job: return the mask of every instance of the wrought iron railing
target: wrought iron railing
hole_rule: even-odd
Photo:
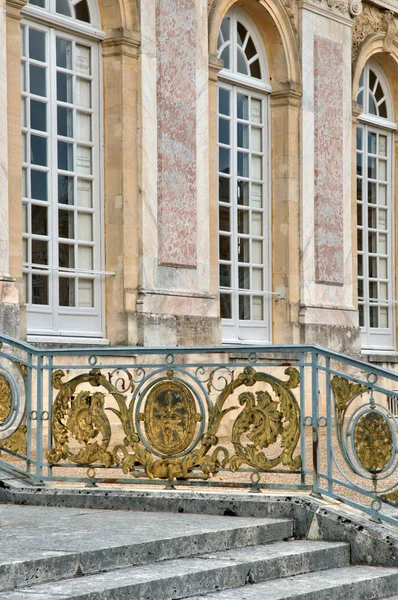
[[[339,499],[376,517],[398,525],[398,391],[398,374],[315,346],[236,346],[177,348],[91,348],[40,349],[2,335],[0,342],[0,467],[28,476],[33,484],[72,482],[99,485],[112,482],[175,486],[209,486],[247,488],[254,492],[265,488],[310,490],[317,494]]]

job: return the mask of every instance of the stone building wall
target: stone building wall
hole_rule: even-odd
[[[231,0],[100,0],[99,5],[104,35],[102,41],[103,201],[104,271],[116,273],[105,277],[105,336],[111,345],[212,345],[221,343],[221,326],[218,294],[218,238],[216,122],[216,85],[222,63],[217,57],[217,39],[222,19],[235,2]],[[354,139],[357,113],[353,104],[361,70],[372,56],[384,68],[398,109],[398,47],[396,2],[362,3],[358,0],[239,0],[236,4],[250,16],[261,35],[267,54],[272,85],[270,98],[272,251],[271,264],[272,290],[278,290],[272,301],[272,342],[277,343],[316,343],[349,353],[360,353],[356,290],[356,223],[353,179]],[[0,20],[0,64],[0,258],[0,330],[25,340],[26,324],[22,280],[21,136],[20,129],[19,27],[25,0],[1,0]]]

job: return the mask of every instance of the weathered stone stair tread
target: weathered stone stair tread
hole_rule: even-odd
[[[217,590],[242,586],[250,580],[262,581],[315,570],[344,566],[349,563],[349,545],[344,543],[296,541],[288,542],[277,542],[264,546],[256,546],[206,554],[196,557],[170,560],[87,576],[31,586],[0,593],[0,600],[62,600],[70,599],[93,600],[154,600],[190,597],[200,589],[203,594]]]
[[[398,569],[363,566],[352,566],[318,572],[313,572],[301,575],[250,585],[244,587],[214,593],[191,596],[188,600],[323,600],[371,600],[385,598],[389,595],[396,592],[398,588]],[[396,600],[396,596],[387,600]]]
[[[293,532],[293,522],[287,519],[260,519],[186,514],[142,513],[127,511],[88,510],[0,505],[0,591],[20,586],[74,577],[77,572],[85,575],[160,560],[172,559],[206,552],[220,551],[238,547],[258,545],[291,537]]]

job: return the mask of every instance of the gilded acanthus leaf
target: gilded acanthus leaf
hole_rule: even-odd
[[[0,451],[1,447],[6,448],[12,451],[26,456],[27,450],[26,432],[27,430],[26,425],[24,422],[12,435],[7,438],[0,441]]]
[[[331,384],[335,396],[337,409],[340,410],[344,410],[349,402],[354,398],[368,389],[367,387],[359,383],[355,383],[345,378],[337,376],[332,377]]]
[[[11,411],[12,403],[12,392],[10,384],[4,375],[0,374],[0,423],[4,422],[9,416]]]

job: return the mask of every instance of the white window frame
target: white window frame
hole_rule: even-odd
[[[262,40],[254,25],[242,10],[234,8],[225,15],[231,19],[232,50],[236,48],[236,21],[241,22],[250,34],[256,47],[260,62],[262,79],[257,79],[236,72],[234,52],[230,52],[230,69],[222,69],[219,73],[218,87],[228,90],[231,94],[231,121],[230,142],[231,147],[230,200],[231,231],[230,235],[231,269],[231,288],[219,287],[219,294],[230,291],[232,306],[232,319],[222,319],[222,343],[244,344],[242,343],[269,344],[272,339],[272,300],[271,287],[272,283],[271,260],[272,245],[271,240],[272,225],[271,218],[270,123],[269,95],[272,89],[269,82],[268,65]],[[252,234],[238,235],[237,219],[238,213],[237,190],[238,175],[237,166],[236,114],[237,94],[245,94],[262,101],[263,120],[262,155],[263,209],[254,209],[263,213],[263,232],[262,236],[263,250],[263,291],[239,289],[238,272],[238,237],[254,238]],[[263,320],[239,320],[239,295],[263,296]],[[252,267],[252,255],[250,262],[244,263],[244,267]],[[218,235],[226,235],[225,231],[218,230]],[[217,121],[217,141],[219,120],[218,116]],[[219,259],[219,265],[227,262]],[[219,55],[225,47],[220,46]],[[249,176],[248,181],[253,180]]]
[[[27,304],[28,341],[45,341],[57,343],[108,343],[104,338],[105,326],[105,289],[102,267],[104,263],[103,222],[103,183],[102,179],[103,165],[101,51],[98,41],[103,37],[102,32],[96,31],[94,26],[73,19],[49,12],[36,6],[27,5],[23,12],[30,16],[22,21],[21,25],[46,32],[47,58],[47,104],[54,107],[47,110],[48,132],[48,236],[49,269],[43,268],[41,272],[49,274],[49,305]],[[94,216],[92,223],[94,244],[93,269],[85,272],[76,268],[71,271],[83,277],[94,279],[94,308],[72,307],[60,307],[54,304],[54,297],[59,296],[57,291],[59,268],[55,261],[57,251],[53,257],[53,250],[58,242],[58,233],[55,228],[58,222],[57,182],[58,176],[57,153],[57,116],[55,86],[56,69],[55,60],[55,52],[51,53],[50,48],[55,48],[55,36],[66,38],[90,47],[92,68],[91,76],[92,86],[91,92],[92,98],[92,176],[93,184],[92,195]],[[77,231],[75,231],[75,244],[77,239]],[[91,5],[89,15],[93,15]],[[52,7],[55,0],[50,0]]]
[[[363,259],[363,296],[358,296],[358,304],[363,305],[364,323],[361,327],[361,346],[364,351],[394,351],[396,346],[395,317],[395,301],[394,218],[394,131],[397,127],[393,120],[393,108],[389,86],[382,70],[375,61],[371,60],[365,65],[363,72],[364,83],[363,106],[363,112],[358,118],[358,130],[362,129],[362,152],[356,143],[356,154],[362,154],[362,205],[356,205],[361,206],[363,223],[362,227]],[[380,253],[378,244],[376,252],[369,252],[368,235],[369,228],[368,221],[368,209],[376,206],[372,203],[368,203],[368,169],[367,165],[368,149],[368,137],[371,133],[387,137],[387,179],[386,192],[387,234],[388,238],[386,255],[388,263],[387,270],[387,300],[375,299],[370,297],[369,288],[369,254],[376,255],[378,260]],[[387,118],[381,117],[368,113],[368,92],[369,70],[374,72],[383,90],[386,101]],[[388,328],[370,327],[370,306],[386,307],[388,311]],[[380,275],[378,270],[376,279],[379,283]],[[357,224],[357,229],[361,228]]]

